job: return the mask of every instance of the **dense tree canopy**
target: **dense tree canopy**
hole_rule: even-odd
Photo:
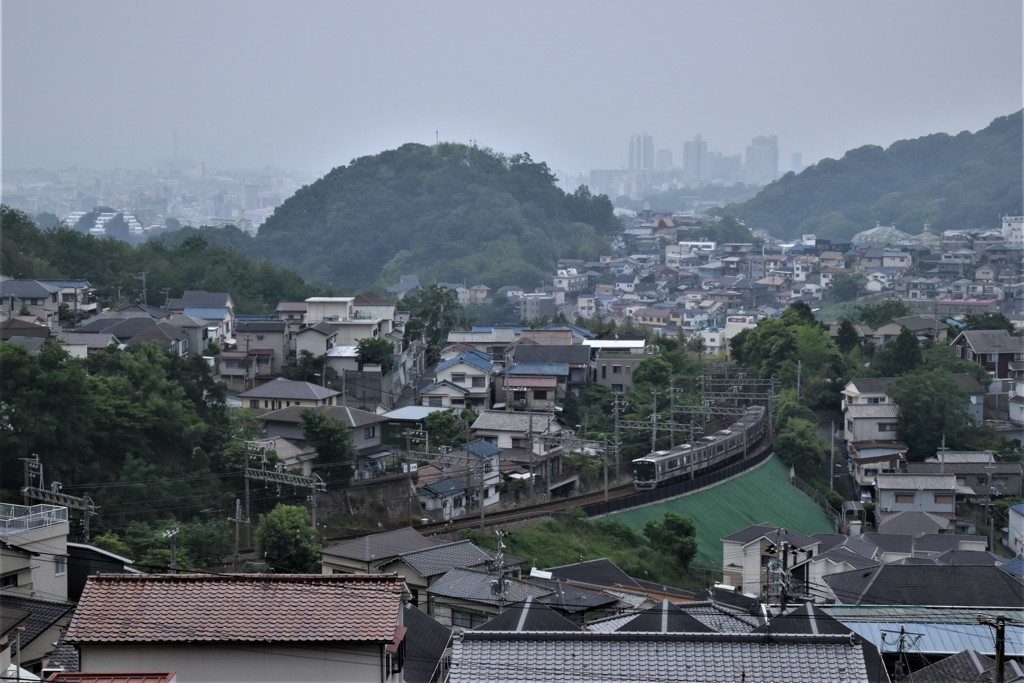
[[[306,509],[300,506],[282,504],[260,517],[255,536],[258,556],[276,572],[293,573],[318,573],[320,565],[320,542],[315,529],[311,525]]]
[[[422,281],[479,282],[493,286],[512,284],[533,288],[546,278],[560,257],[593,259],[608,249],[603,237],[619,227],[607,197],[592,195],[585,186],[568,195],[558,188],[549,169],[526,154],[507,156],[486,149],[446,143],[435,146],[409,144],[340,166],[285,201],[265,223],[254,240],[241,246],[249,253],[263,256],[308,278],[344,288],[394,284],[403,273],[418,273]]]
[[[749,227],[766,229],[776,236],[791,238],[807,233],[840,241],[849,240],[853,235],[874,225],[876,221],[905,229],[930,224],[934,231],[972,226],[991,226],[998,215],[1016,215],[1022,205],[1022,118],[1021,111],[996,119],[985,129],[973,134],[965,131],[955,135],[939,134],[896,142],[887,149],[871,145],[848,151],[841,160],[825,159],[797,174],[790,173],[765,188],[750,201],[727,206],[725,212],[743,219]]]

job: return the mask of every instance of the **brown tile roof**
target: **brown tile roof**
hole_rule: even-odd
[[[65,638],[70,643],[177,642],[313,642],[393,642],[398,627],[403,594],[405,590],[404,579],[392,574],[348,574],[340,575],[296,574],[264,575],[242,574],[207,575],[201,574],[100,574],[89,578]]]

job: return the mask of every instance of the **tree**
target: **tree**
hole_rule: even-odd
[[[775,442],[774,451],[784,463],[793,467],[799,476],[806,479],[817,479],[824,462],[824,453],[829,449],[823,438],[818,435],[815,423],[805,419],[797,417],[787,421],[786,425],[778,433]]]
[[[833,276],[825,293],[825,297],[831,302],[838,303],[852,301],[856,299],[864,280],[864,276],[860,274],[840,273]]]
[[[317,573],[320,565],[320,541],[315,530],[310,523],[305,507],[279,504],[273,510],[261,516],[255,532],[256,545],[259,556],[276,571],[294,573]]]
[[[283,374],[286,379],[301,381],[327,386],[339,380],[338,374],[329,363],[326,355],[315,356],[307,350],[302,350],[298,355],[295,362],[285,367]]]
[[[469,442],[469,435],[466,421],[460,418],[453,409],[441,411],[435,411],[426,416],[423,421],[424,428],[428,435],[431,446],[435,448],[442,446],[454,447]]]
[[[405,325],[405,341],[407,345],[418,339],[422,338],[427,347],[427,353],[430,358],[435,358],[446,343],[449,332],[457,326],[461,320],[462,307],[459,303],[457,293],[452,289],[436,285],[432,285],[402,298],[402,304],[409,309],[411,318]]]
[[[384,373],[392,371],[394,349],[390,341],[384,338],[367,337],[358,341],[356,349],[357,359],[360,369],[367,364],[380,365]]]
[[[970,432],[971,422],[967,408],[967,396],[950,374],[942,370],[921,370],[904,375],[893,384],[892,397],[901,410],[898,431],[899,438],[908,446],[908,459],[918,461],[934,455],[944,440],[947,446],[954,449],[963,448]]]
[[[644,527],[644,534],[653,546],[678,561],[684,569],[688,569],[689,565],[697,551],[696,526],[692,518],[673,512],[665,512],[662,521],[651,520],[647,521]]]
[[[903,328],[896,339],[886,344],[876,351],[871,362],[871,369],[880,376],[900,376],[912,371],[921,365],[923,359],[919,340],[909,329]]]
[[[307,442],[316,449],[317,456],[315,465],[317,469],[329,469],[330,471],[325,478],[339,483],[341,487],[347,486],[353,476],[356,451],[351,435],[351,431],[346,423],[340,420],[331,418],[313,408],[304,408],[300,412],[303,434]]]
[[[633,380],[634,384],[649,384],[654,388],[668,387],[672,375],[673,368],[670,362],[660,356],[652,356],[645,359],[638,364],[633,373]]]
[[[853,323],[849,319],[844,317],[839,324],[836,340],[836,344],[840,351],[844,353],[848,353],[858,346],[860,342],[860,338]]]
[[[1012,335],[1015,335],[1019,333],[1012,321],[1007,318],[1003,313],[997,312],[984,312],[980,313],[967,313],[964,317],[964,330],[997,330],[1004,329]]]
[[[895,319],[910,316],[912,312],[905,302],[893,299],[889,299],[878,302],[863,304],[856,306],[857,316],[861,322],[873,328],[877,328]]]

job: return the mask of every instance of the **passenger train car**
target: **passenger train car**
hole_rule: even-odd
[[[703,437],[691,444],[686,444],[667,450],[654,451],[646,456],[633,460],[634,484],[636,489],[652,489],[677,480],[694,478],[725,464],[741,460],[760,442],[767,428],[767,410],[762,406],[752,406],[745,409],[743,416],[728,428]]]

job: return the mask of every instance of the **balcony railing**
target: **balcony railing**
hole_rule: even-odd
[[[14,534],[33,529],[42,528],[68,522],[68,511],[67,507],[44,504],[30,506],[2,503],[0,507],[0,534]]]

